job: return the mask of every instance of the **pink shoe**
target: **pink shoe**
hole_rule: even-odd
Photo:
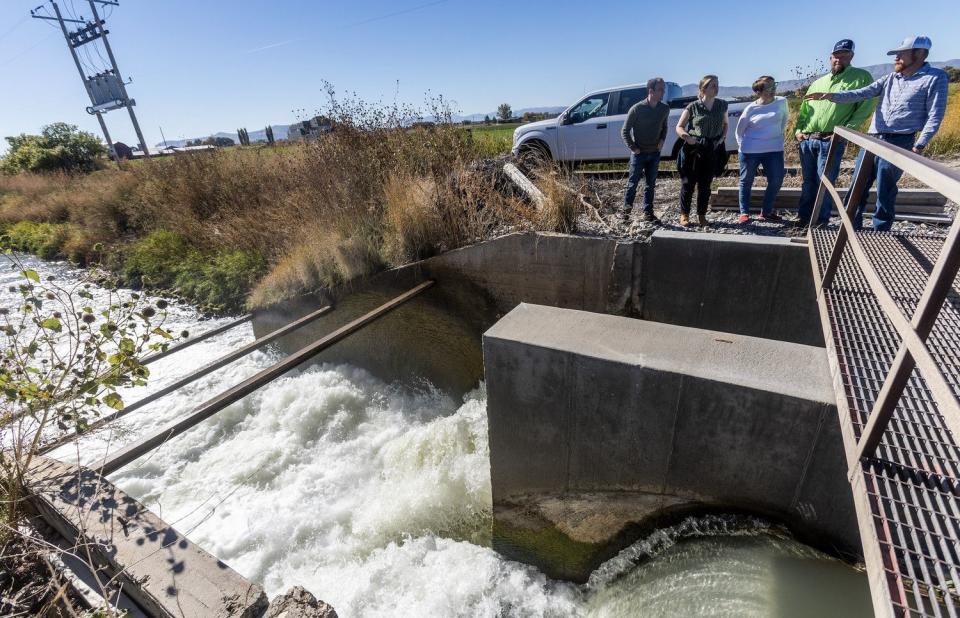
[[[738,219],[738,222],[741,226],[750,222],[750,216],[747,214],[741,214]]]

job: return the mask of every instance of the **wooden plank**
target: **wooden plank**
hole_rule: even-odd
[[[942,206],[949,200],[940,193],[926,189],[904,188],[898,191],[897,200],[897,206],[902,204]],[[795,187],[785,187],[780,189],[777,196],[777,200],[799,200],[802,189]],[[739,193],[739,187],[719,187],[712,197],[717,198],[738,199]],[[752,187],[751,199],[762,198],[765,191],[765,187]],[[868,195],[868,203],[876,203],[876,189],[871,189]],[[842,197],[846,197],[847,189],[837,189],[837,193]]]
[[[897,214],[904,213],[922,215],[942,215],[946,212],[944,208],[939,206],[919,205],[907,205],[897,204]],[[711,207],[717,210],[736,210],[739,206],[738,200],[729,200],[725,198],[721,200],[716,200],[711,202]],[[778,200],[775,204],[775,209],[788,210],[796,210],[798,206],[797,202],[782,202]],[[762,204],[762,199],[756,198],[751,201],[750,208],[760,208]],[[831,211],[836,213],[835,206]]]
[[[356,331],[393,310],[435,284],[433,280],[428,280],[318,340],[290,355],[273,365],[202,404],[183,418],[150,434],[106,457],[99,468],[105,474],[109,474],[131,462],[170,439],[182,433],[231,404],[237,401],[311,358]]]
[[[267,608],[267,599],[262,587],[248,581],[228,566],[195,544],[144,506],[93,471],[37,456],[24,476],[31,502],[46,522],[71,543],[80,545],[79,555],[90,554],[97,566],[103,567],[123,583],[123,591],[152,616],[198,618],[234,616],[248,618],[258,616]]]
[[[897,210],[895,217],[896,220],[918,223],[941,224],[949,224],[954,220],[950,216],[933,213],[916,213],[909,209]],[[739,205],[711,205],[711,211],[725,212],[738,211]],[[778,205],[776,209],[788,211],[796,210],[796,207],[782,207]],[[835,208],[831,210],[832,216],[839,216],[838,210]],[[759,210],[759,203],[755,206],[752,205],[752,209]]]
[[[328,305],[311,313],[221,357],[189,374],[127,406],[90,423],[82,433],[75,433],[64,435],[42,446],[38,452],[45,454],[75,440],[84,435],[132,412],[166,395],[171,393],[196,380],[230,363],[315,320],[331,311],[332,307]]]

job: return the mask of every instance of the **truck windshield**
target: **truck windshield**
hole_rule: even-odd
[[[578,123],[583,122],[591,118],[607,115],[607,106],[609,97],[609,93],[601,93],[603,94],[591,95],[576,105],[570,112],[569,117],[571,123]]]

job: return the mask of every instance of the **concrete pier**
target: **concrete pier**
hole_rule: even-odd
[[[552,307],[521,304],[484,334],[483,345],[488,401],[491,472],[497,549],[512,557],[536,564],[550,575],[581,581],[601,562],[642,531],[684,513],[711,509],[755,513],[783,523],[804,541],[857,558],[860,546],[853,503],[846,483],[845,464],[825,351],[816,347]]]

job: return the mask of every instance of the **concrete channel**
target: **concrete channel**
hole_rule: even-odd
[[[256,336],[264,336],[329,304],[337,309],[274,341],[283,353],[295,353],[427,278],[438,283],[378,320],[315,355],[310,362],[350,362],[389,382],[426,379],[456,397],[487,381],[495,547],[506,555],[537,565],[550,575],[582,582],[592,568],[646,531],[685,514],[714,511],[753,513],[779,521],[808,543],[857,561],[862,553],[843,458],[807,247],[786,239],[659,231],[640,242],[534,233],[511,234],[255,313],[252,319]],[[174,600],[196,597],[194,616],[257,615],[265,607],[261,590],[191,544],[140,504],[131,511],[147,521],[138,537],[111,525],[102,542],[118,557],[131,545],[169,528],[178,548],[190,554],[195,577],[179,577]],[[36,477],[41,512],[52,519],[77,505],[57,502],[85,471],[62,470],[49,461]],[[219,603],[204,610],[203,590],[227,576]],[[145,607],[151,615],[176,615],[150,601],[166,593],[145,589]],[[174,557],[148,581],[167,581],[182,562]],[[120,491],[104,482],[112,496]]]

